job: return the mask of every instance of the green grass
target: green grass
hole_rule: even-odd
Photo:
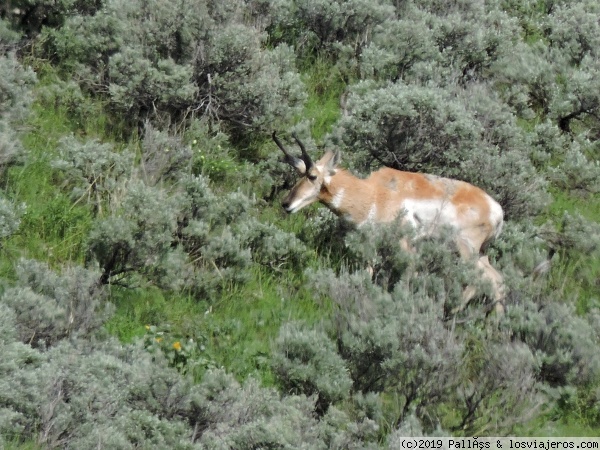
[[[37,87],[38,99],[33,105],[21,140],[27,154],[24,164],[11,167],[3,173],[0,182],[6,194],[17,203],[23,203],[27,206],[18,233],[3,243],[0,273],[10,278],[14,262],[21,257],[37,259],[58,266],[68,263],[83,263],[85,256],[85,243],[93,220],[91,208],[83,203],[76,203],[70,195],[70,188],[64,185],[59,173],[49,165],[56,154],[60,139],[73,133],[83,139],[94,138],[111,142],[121,139],[124,131],[122,124],[117,123],[106,114],[102,102],[83,96],[73,97],[71,91],[47,90],[51,86],[59,82],[58,74],[48,63],[37,65],[39,81]]]
[[[182,308],[183,298],[173,298],[171,303],[161,291],[155,288],[135,289],[126,289],[118,287],[112,287],[110,299],[116,307],[115,314],[105,325],[110,334],[118,337],[121,342],[128,343],[146,334],[146,325],[153,325],[165,323],[179,316],[184,316],[188,313],[192,318],[198,311]],[[174,310],[175,306],[177,310],[177,315]]]
[[[554,420],[543,417],[537,419],[533,422],[516,428],[514,433],[516,436],[531,437],[598,437],[600,430],[597,424],[590,424],[578,417],[566,416],[558,420]]]
[[[596,222],[600,222],[600,195],[591,195],[585,198],[571,195],[569,193],[561,191],[552,191],[553,201],[549,207],[545,217],[556,219],[559,219],[565,211],[572,214],[577,213],[581,214],[585,218]]]
[[[214,302],[201,301],[182,293],[167,293],[153,287],[135,289],[111,288],[110,297],[115,306],[115,314],[105,326],[108,332],[123,342],[130,342],[148,335],[148,325],[166,328],[174,339],[193,337],[204,342],[208,358],[217,366],[223,366],[240,378],[255,374],[268,384],[274,382],[266,363],[273,342],[282,324],[290,320],[301,320],[313,323],[323,319],[323,305],[315,305],[309,293],[303,290],[301,277],[292,271],[275,274],[256,266],[249,283],[226,291]],[[69,263],[83,264],[85,257],[85,242],[93,222],[92,210],[83,203],[75,204],[60,176],[50,165],[61,138],[72,133],[86,138],[95,137],[102,141],[118,141],[122,129],[110,130],[110,121],[102,110],[103,104],[89,100],[75,112],[68,98],[45,98],[44,102],[34,104],[23,141],[29,157],[24,165],[12,167],[5,175],[3,182],[6,191],[17,201],[27,203],[27,211],[23,218],[19,232],[4,243],[0,267],[4,275],[10,278],[15,261],[22,257],[38,259],[57,267]],[[308,106],[317,134],[325,132],[339,117],[339,96],[343,88],[339,79],[320,66],[306,76],[314,92]],[[272,221],[288,231],[300,232],[307,218],[300,215],[288,216],[280,213],[278,206],[265,208],[261,213],[261,220]],[[38,88],[43,89],[58,79],[47,66]],[[87,114],[80,114],[83,107],[87,108]],[[316,255],[311,265],[318,265]]]
[[[340,99],[346,87],[346,85],[339,71],[331,67],[326,61],[318,60],[311,65],[307,67],[303,76],[303,80],[306,85],[309,95],[302,118],[310,120],[311,132],[314,139],[320,139],[329,131],[339,118],[341,114],[340,105]]]
[[[600,293],[598,289],[597,281],[600,277],[600,262],[594,255],[580,254],[571,251],[568,255],[561,254],[555,262],[549,275],[549,289],[563,293],[564,300],[575,304],[579,313],[584,314],[592,307],[600,306]],[[571,215],[579,214],[592,222],[600,223],[600,196],[592,196],[585,198],[574,196],[562,191],[553,191],[553,201],[544,215],[539,218],[540,224],[551,220],[558,228],[565,212]]]
[[[3,445],[3,450],[40,450],[44,448],[33,441],[20,442],[16,438],[15,440],[6,442],[4,446]]]
[[[67,192],[61,189],[57,178],[57,174],[50,166],[51,157],[56,154],[58,140],[71,131],[68,117],[59,110],[51,110],[36,104],[34,108],[28,125],[30,129],[23,139],[23,144],[28,154],[25,165],[10,167],[3,176],[2,183],[6,193],[17,203],[24,203],[26,207],[18,233],[10,238],[4,245],[5,251],[1,266],[4,274],[8,273],[15,258],[24,257],[42,260],[59,265],[68,262],[82,262],[84,254],[84,245],[91,223],[90,209],[84,205],[74,205]]]
[[[277,336],[281,325],[289,321],[300,320],[310,323],[317,323],[327,316],[326,308],[315,303],[308,291],[298,286],[302,284],[300,280],[288,275],[276,277],[268,273],[266,269],[256,267],[253,271],[253,276],[249,282],[223,294],[220,298],[210,303],[179,294],[169,295],[155,288],[139,289],[112,289],[112,300],[116,307],[116,314],[106,325],[107,330],[125,343],[143,337],[149,332],[148,326],[154,326],[162,330],[168,330],[165,339],[172,341],[192,338],[205,346],[205,356],[216,367],[223,367],[242,380],[250,375],[258,376],[266,384],[273,384],[268,361],[272,343]]]
[[[263,367],[270,352],[271,343],[277,336],[281,326],[288,321],[301,320],[310,324],[318,323],[326,314],[321,305],[316,305],[310,294],[304,288],[296,289],[297,280],[277,278],[263,274],[263,270],[257,270],[252,280],[236,293],[215,306],[210,313],[205,316],[210,332],[210,344],[214,347],[215,354],[219,354],[219,362],[241,378],[257,371],[268,373],[268,367]]]

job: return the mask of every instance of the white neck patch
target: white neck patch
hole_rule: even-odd
[[[345,188],[341,188],[338,192],[336,192],[332,199],[331,203],[331,207],[335,209],[337,209],[340,207],[344,197],[345,192]]]
[[[375,203],[373,203],[370,208],[366,221],[369,222],[373,222],[376,216],[377,212],[377,207]]]
[[[370,208],[367,217],[360,223],[357,225],[360,227],[366,224],[370,223],[374,223],[377,213],[377,207],[375,203],[373,203]]]

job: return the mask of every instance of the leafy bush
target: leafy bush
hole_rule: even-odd
[[[21,37],[20,33],[14,30],[10,23],[3,16],[0,20],[0,52],[4,53],[8,50],[14,47],[19,41]],[[1,6],[0,9],[1,12]]]
[[[18,229],[20,225],[20,219],[26,208],[25,204],[17,205],[2,197],[0,197],[0,239],[4,239],[14,234]]]
[[[33,433],[34,429],[31,419],[37,415],[36,404],[28,397],[35,392],[35,373],[41,362],[42,356],[28,345],[15,341],[16,333],[16,326],[14,322],[15,315],[10,308],[0,302],[0,308],[3,312],[0,327],[3,338],[0,342],[0,372],[2,376],[0,380],[0,436],[0,443],[4,442],[2,437],[18,437]],[[30,389],[24,389],[28,384]]]
[[[439,55],[434,39],[434,32],[427,22],[428,14],[418,9],[412,3],[408,2],[402,16],[394,20],[388,20],[374,29],[372,42],[367,45],[360,56],[360,74],[363,79],[388,80],[396,80],[407,77],[411,78],[412,71],[418,71],[418,67],[424,62],[439,61]]]
[[[559,93],[550,105],[550,117],[556,120],[562,131],[567,132],[579,132],[582,121],[589,121],[587,128],[595,135],[600,131],[600,126],[596,117],[600,108],[600,97],[597,92],[598,84],[598,75],[600,71],[600,63],[597,57],[586,55],[581,63],[583,68],[567,66],[558,73],[564,78],[565,83],[559,86]]]
[[[494,81],[499,88],[497,92],[506,103],[514,108],[515,112],[520,116],[530,120],[538,114],[548,114],[551,102],[556,95],[554,69],[546,47],[539,43],[531,45],[523,43],[516,43],[513,52],[508,54],[501,60],[493,63]]]
[[[294,67],[294,56],[289,46],[263,49],[264,37],[259,30],[244,24],[234,8],[221,8],[201,0],[187,0],[174,6],[156,2],[124,2],[120,0],[111,0],[104,3],[95,15],[73,15],[58,29],[47,30],[44,40],[47,51],[64,66],[76,69],[83,86],[95,94],[107,95],[115,112],[128,114],[132,125],[147,119],[164,121],[169,124],[189,116],[202,116],[216,124],[222,120],[236,142],[248,138],[247,133],[266,126],[275,127],[289,123],[305,98],[303,87]],[[192,9],[198,14],[187,14]]]
[[[73,200],[78,203],[85,199],[86,204],[91,205],[96,214],[101,216],[103,209],[119,191],[120,184],[131,175],[133,164],[133,154],[127,151],[121,152],[116,152],[111,144],[101,143],[95,140],[88,140],[82,143],[72,135],[61,140],[56,158],[51,163],[52,167],[63,172],[63,176],[72,187],[71,195]]]
[[[275,351],[271,361],[272,366],[285,391],[292,394],[317,395],[316,409],[318,413],[322,414],[327,411],[330,404],[343,400],[348,397],[352,382],[345,367],[342,359],[336,351],[334,346],[326,334],[315,330],[311,330],[296,324],[290,323],[281,328]]]
[[[600,250],[600,227],[597,223],[587,220],[580,213],[572,214],[564,211],[558,226],[554,226],[548,223],[541,227],[540,232],[555,250],[564,253],[565,256],[570,255],[577,257],[583,255],[595,257]]]
[[[309,253],[305,244],[292,233],[285,232],[273,225],[262,223],[256,220],[250,220],[237,224],[236,229],[249,247],[252,254],[253,261],[262,265],[266,266],[275,271],[281,271],[285,268],[288,269],[293,269],[304,266],[308,258]]]
[[[0,7],[0,14],[11,22],[15,28],[30,35],[34,35],[40,32],[43,27],[59,27],[71,13],[77,12],[84,14],[93,14],[101,5],[101,0],[61,0],[57,1],[51,0],[15,0],[5,6]]]
[[[13,312],[20,305],[4,303],[11,296],[3,295],[0,302],[0,435],[14,441],[30,440],[45,448],[82,448],[105,447],[129,449],[138,446],[146,448],[252,448],[256,446],[280,446],[284,448],[297,448],[299,441],[307,448],[331,448],[330,442],[361,442],[362,437],[375,438],[372,423],[355,424],[341,412],[332,410],[322,422],[314,417],[315,400],[302,396],[282,396],[273,389],[262,388],[255,380],[248,380],[242,385],[221,370],[209,370],[197,386],[168,366],[169,362],[160,351],[148,352],[140,344],[122,345],[90,329],[86,340],[84,334],[58,337],[50,348],[34,348],[16,341],[23,320],[21,312]],[[26,289],[25,284],[42,299],[51,294],[68,296],[64,290],[73,279],[54,275],[47,271],[40,276],[37,265],[30,263],[28,267],[31,277],[25,277],[14,290]],[[39,308],[39,318],[42,324],[58,316],[48,309]]]
[[[22,260],[17,267],[17,274],[19,278],[19,285],[5,291],[2,297],[2,302],[14,311],[18,338],[21,342],[44,348],[52,346],[67,337],[87,337],[95,333],[111,313],[111,307],[104,302],[103,291],[98,282],[100,274],[76,267],[67,269],[60,275],[56,274],[44,264],[33,261]]]
[[[213,120],[223,120],[233,142],[248,141],[248,132],[269,129],[285,128],[295,115],[299,113],[306,98],[304,87],[294,66],[295,56],[290,47],[282,45],[268,51],[260,51],[259,37],[253,29],[236,24],[222,28],[221,33],[215,35],[207,60],[196,60],[196,72],[202,75],[195,82],[202,87],[195,109]]]
[[[181,139],[168,133],[154,128],[150,122],[146,122],[145,125],[142,143],[142,156],[139,169],[140,173],[140,178],[148,185],[153,186],[160,182],[175,181],[186,174],[190,172],[190,160],[192,156],[192,151],[190,146],[184,144]]]
[[[596,20],[599,9],[596,2],[586,0],[577,2],[558,4],[547,18],[548,28],[548,37],[552,48],[557,50],[555,54],[557,58],[563,58],[568,65],[577,67],[584,64],[585,56],[597,56],[600,43],[600,26]]]
[[[35,355],[34,363],[25,364],[6,373],[12,383],[19,383],[19,392],[12,393],[4,389],[1,394],[13,415],[8,432],[19,428],[21,437],[35,437],[37,442],[46,448],[86,448],[109,445],[118,448],[128,448],[141,443],[151,448],[180,445],[184,448],[192,448],[190,441],[191,431],[182,420],[177,418],[177,411],[185,410],[186,388],[189,393],[189,385],[177,378],[165,385],[167,374],[177,376],[176,372],[149,370],[154,364],[148,355],[133,347],[125,350],[115,343],[100,345],[95,348],[80,342],[60,343],[48,352]],[[146,396],[143,404],[135,401],[143,392]],[[147,378],[145,374],[153,372],[153,376]]]
[[[538,41],[531,45],[520,44],[507,58],[505,64],[498,63],[494,69],[504,88],[504,94],[509,102],[522,110],[529,110],[528,115],[539,114],[553,119],[563,132],[579,133],[583,127],[597,134],[598,124],[596,118],[599,104],[597,90],[598,23],[594,19],[598,12],[598,7],[594,2],[580,1],[571,3],[553,2],[545,10],[530,4],[521,11],[520,19],[530,23],[535,22],[533,40]],[[531,24],[524,26],[531,28]]]
[[[467,264],[457,264],[457,256],[449,251],[451,235],[414,242],[414,254],[408,255],[399,241],[408,235],[400,226],[393,225],[350,233],[347,239],[350,249],[363,261],[374,261],[375,281],[388,280],[378,287],[364,271],[349,273],[343,270],[339,275],[323,270],[309,273],[310,285],[316,293],[332,300],[335,308],[331,326],[324,329],[334,334],[338,352],[349,371],[353,384],[350,399],[356,392],[381,394],[393,398],[395,406],[384,411],[385,421],[395,429],[414,415],[422,424],[424,433],[434,432],[440,425],[454,433],[476,434],[510,432],[514,426],[528,421],[544,412],[543,406],[549,400],[542,392],[549,390],[540,384],[549,382],[543,377],[553,372],[552,361],[563,361],[565,371],[579,374],[584,387],[594,379],[597,358],[586,352],[597,347],[588,327],[574,325],[578,320],[571,311],[555,315],[567,318],[543,345],[537,339],[534,325],[518,325],[529,317],[518,305],[529,304],[540,296],[539,288],[527,281],[523,290],[523,275],[507,271],[506,290],[520,289],[516,305],[508,304],[509,315],[489,321],[479,305],[473,305],[450,320],[447,311],[461,304],[464,287],[477,282],[479,275]],[[579,339],[590,342],[589,350],[575,349],[571,343]],[[534,257],[544,257],[534,245],[520,251]],[[569,337],[572,319],[574,329],[582,330],[583,335]],[[296,379],[291,371],[286,375],[291,383]],[[548,319],[538,322],[548,325]],[[548,351],[540,351],[540,344]],[[319,379],[313,375],[311,383]]]
[[[24,67],[19,63],[14,54],[2,55],[0,57],[0,169],[3,170],[7,164],[14,162],[23,152],[17,133],[21,121],[27,116],[32,99],[31,91],[36,79],[34,72],[30,69]]]
[[[28,109],[33,99],[31,91],[36,81],[36,77],[34,73],[30,68],[26,68],[21,65],[14,54],[0,56],[0,72],[1,76],[0,89],[0,112],[4,120],[9,120],[13,123],[24,118],[28,113]]]
[[[370,2],[359,0],[316,1],[298,0],[289,0],[279,3],[277,8],[273,13],[274,18],[271,33],[272,37],[276,40],[283,39],[291,45],[296,45],[296,51],[306,57],[321,54],[340,54],[339,46],[349,47],[350,54],[359,55],[362,47],[369,43],[373,29],[394,14],[394,8],[385,1]]]
[[[347,236],[347,244],[358,260],[373,261],[375,285],[364,271],[349,273],[343,270],[337,275],[328,269],[309,273],[311,290],[335,302],[334,319],[324,330],[334,334],[339,355],[348,369],[353,382],[350,398],[357,392],[383,393],[386,397],[393,396],[396,407],[385,409],[386,421],[396,427],[414,414],[421,422],[425,433],[435,432],[439,424],[454,433],[476,434],[510,432],[515,425],[529,421],[547,411],[553,399],[561,399],[564,389],[572,389],[581,396],[597,380],[600,361],[597,357],[597,334],[593,327],[598,313],[593,308],[587,317],[578,317],[572,304],[559,299],[565,287],[548,294],[542,286],[546,281],[533,282],[529,274],[544,256],[544,243],[538,236],[544,236],[562,256],[587,254],[595,255],[598,250],[598,231],[588,222],[566,216],[562,229],[554,231],[507,223],[507,239],[499,242],[495,251],[504,267],[506,288],[509,293],[508,314],[493,321],[485,320],[473,305],[449,322],[445,311],[459,303],[464,286],[478,277],[468,265],[458,264],[444,237],[414,242],[414,255],[407,255],[399,241],[408,234],[397,225],[360,230]],[[318,377],[313,375],[303,386],[313,386]],[[285,373],[289,383],[295,382],[294,372]],[[454,412],[447,415],[448,406]]]
[[[192,66],[176,64],[173,60],[167,58],[154,61],[147,58],[143,48],[135,47],[125,47],[109,59],[107,75],[111,81],[108,87],[111,102],[119,113],[128,113],[141,118],[151,114],[155,109],[169,113],[185,108],[191,104],[196,94],[196,87],[190,82],[193,72]]]
[[[547,403],[547,399],[541,392],[536,378],[538,366],[530,348],[525,344],[512,342],[501,338],[499,342],[492,342],[476,331],[469,333],[464,365],[461,375],[459,386],[456,392],[457,399],[451,404],[456,405],[458,419],[449,428],[455,432],[462,432],[469,436],[492,432],[509,433],[516,426],[527,422],[544,412],[543,405]]]
[[[301,443],[307,447],[319,444],[319,434],[316,422],[310,417],[314,406],[313,401],[305,397],[289,396],[281,398],[275,390],[262,388],[253,380],[248,380],[244,385],[240,385],[230,376],[220,371],[207,373],[194,398],[194,402],[200,410],[200,416],[203,420],[200,442],[203,448],[212,448],[216,449],[269,447],[292,448]]]
[[[375,448],[377,426],[373,422],[367,419],[355,422],[344,413],[332,407],[320,421],[314,417],[315,399],[296,395],[281,396],[276,390],[260,387],[256,380],[250,379],[241,385],[233,377],[220,370],[208,372],[193,394],[192,403],[197,412],[198,438],[201,448],[212,449],[291,448],[328,448],[343,449]]]
[[[549,173],[549,177],[553,184],[562,190],[567,192],[579,194],[586,196],[595,194],[600,192],[600,162],[589,157],[592,152],[586,150],[592,147],[589,142],[583,142],[573,141],[569,150],[564,154],[563,161],[555,167],[550,168]]]
[[[99,265],[102,273],[101,283],[116,282],[134,271],[150,274],[163,262],[169,252],[177,226],[178,198],[170,197],[164,189],[147,186],[140,182],[133,181],[128,187],[119,204],[113,206],[115,215],[97,221],[89,236],[89,251]]]
[[[428,433],[435,429],[439,423],[455,432],[463,432],[469,435],[487,430],[505,431],[538,415],[543,401],[536,380],[536,363],[527,345],[512,343],[504,337],[496,334],[485,324],[456,328],[444,321],[442,306],[419,290],[411,294],[399,284],[391,295],[380,292],[358,276],[344,275],[329,281],[326,291],[338,307],[334,320],[339,352],[350,370],[355,390],[363,392],[381,392],[393,397],[396,407],[386,412],[388,421],[397,426],[414,414],[423,422]],[[450,405],[455,413],[452,417],[445,416],[445,405]],[[321,277],[314,277],[318,286]]]
[[[93,226],[88,241],[89,259],[95,261],[102,271],[101,282],[134,286],[145,280],[151,281],[166,289],[175,290],[188,289],[200,297],[211,296],[232,284],[244,282],[251,276],[248,270],[252,263],[264,265],[275,271],[294,267],[306,260],[308,253],[306,246],[293,235],[285,232],[272,225],[266,225],[258,221],[251,213],[252,200],[240,192],[219,195],[213,192],[206,177],[189,175],[190,168],[183,156],[190,150],[175,139],[159,134],[152,135],[145,140],[147,170],[140,168],[141,176],[153,183],[178,175],[179,181],[169,189],[148,185],[139,180],[120,181],[119,189],[112,193],[110,216],[98,219]],[[174,147],[158,147],[170,144]],[[174,153],[172,157],[161,155]]]
[[[463,84],[467,82],[478,81],[489,78],[491,65],[512,52],[512,46],[519,38],[519,29],[515,20],[511,18],[501,9],[492,4],[468,2],[458,2],[451,4],[434,0],[425,7],[435,15],[433,22],[434,38],[437,44],[442,62],[441,65],[448,70],[450,80],[455,79],[459,83]]]
[[[380,81],[402,79],[408,82],[428,80],[444,86],[485,80],[491,78],[493,64],[511,54],[513,46],[519,39],[519,29],[515,21],[493,3],[416,1],[406,2],[398,8],[397,17],[383,23],[374,30],[372,42],[360,56],[361,75],[366,78],[373,78]]]

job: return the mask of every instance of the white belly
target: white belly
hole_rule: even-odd
[[[448,200],[407,200],[403,201],[403,207],[405,211],[405,220],[417,229],[426,234],[433,232],[437,226],[445,225],[452,226],[456,226],[457,214],[455,206]]]

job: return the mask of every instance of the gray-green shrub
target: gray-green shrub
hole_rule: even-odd
[[[303,85],[294,66],[295,55],[285,44],[268,50],[264,45],[265,34],[243,22],[243,11],[247,8],[239,4],[223,6],[202,0],[186,0],[175,5],[152,2],[109,0],[93,15],[72,15],[61,28],[47,30],[44,39],[46,50],[64,67],[69,67],[79,74],[80,83],[88,90],[107,97],[115,113],[128,115],[131,125],[147,118],[169,124],[194,116],[204,117],[214,123],[222,122],[237,142],[248,139],[248,133],[266,126],[278,128],[289,123],[298,112],[305,97]]]
[[[111,144],[98,142],[97,140],[88,140],[81,142],[72,135],[62,139],[59,145],[57,157],[50,163],[52,167],[61,171],[71,190],[72,199],[77,203],[82,202],[92,207],[96,214],[101,216],[104,208],[111,202],[111,198],[119,194],[121,183],[130,178],[132,172],[134,156],[130,151],[117,152]]]
[[[169,366],[162,353],[150,353],[139,343],[124,345],[106,337],[100,332],[89,329],[89,334],[62,336],[49,347],[34,348],[18,341],[22,317],[18,304],[4,302],[9,298],[5,295],[0,298],[0,430],[0,436],[12,442],[31,441],[45,448],[87,448],[108,447],[122,449],[143,448],[196,448],[200,449],[269,447],[288,448],[351,448],[343,444],[350,442],[358,448],[363,440],[374,442],[376,426],[368,419],[357,423],[340,411],[332,409],[322,421],[313,416],[316,398],[294,395],[282,396],[274,389],[261,387],[257,381],[250,379],[242,384],[221,370],[208,371],[196,385]],[[57,295],[66,288],[66,275],[51,274],[46,268],[45,276],[24,277],[13,290],[29,289],[41,296]],[[40,308],[40,322],[52,320],[55,314]],[[34,263],[29,263],[29,272],[39,273]]]
[[[369,2],[360,0],[313,1],[301,0],[288,0],[275,3],[276,7],[272,13],[273,17],[270,33],[274,41],[283,40],[291,45],[295,45],[298,53],[307,57],[326,54],[337,55],[347,50],[353,55],[359,55],[363,47],[369,43],[373,30],[387,19],[394,16],[394,7],[386,1]]]
[[[102,283],[114,282],[136,271],[150,275],[153,269],[159,266],[170,250],[174,234],[177,228],[177,218],[179,210],[179,198],[171,196],[162,188],[148,186],[139,181],[132,181],[127,187],[119,203],[113,202],[113,215],[97,220],[93,226],[88,241],[89,252],[100,266]]]
[[[190,172],[192,154],[192,150],[190,146],[183,143],[180,138],[167,132],[156,129],[150,122],[146,122],[141,147],[142,155],[139,168],[140,178],[142,178],[146,184],[153,186],[160,182],[175,181],[186,174]]]
[[[495,62],[502,60],[512,52],[513,46],[519,39],[519,29],[516,21],[492,2],[463,2],[409,1],[397,6],[397,17],[382,23],[374,29],[372,41],[360,56],[359,65],[362,77],[383,81],[403,79],[408,82],[427,80],[442,85],[464,84],[489,79],[492,75],[492,67]]]
[[[0,240],[8,237],[16,233],[20,225],[20,220],[22,215],[26,210],[26,205],[24,204],[16,205],[4,197],[0,197]]]
[[[348,398],[352,382],[342,359],[336,351],[334,344],[324,332],[314,329],[309,329],[298,324],[290,323],[283,326],[275,343],[275,350],[271,360],[271,364],[276,375],[285,392],[310,396],[317,395],[316,407],[318,413],[323,414],[331,404]]]
[[[37,78],[32,70],[21,66],[14,53],[0,55],[0,170],[4,169],[7,164],[14,162],[23,154],[23,149],[18,137],[18,132],[22,126],[22,122],[29,113],[29,108],[33,99],[32,90]]]
[[[98,264],[102,273],[100,280],[102,284],[115,283],[133,286],[149,280],[168,290],[189,289],[199,296],[211,296],[226,287],[249,279],[251,263],[259,264],[278,272],[285,268],[294,268],[305,261],[309,254],[307,247],[291,233],[285,232],[273,225],[267,225],[257,220],[252,210],[254,201],[239,191],[226,194],[216,194],[212,189],[207,178],[189,174],[191,167],[184,157],[190,150],[177,139],[152,130],[152,135],[144,141],[146,163],[132,179],[119,181],[118,189],[113,191],[107,214],[94,222],[88,240],[89,261]],[[177,176],[179,180],[167,188],[169,179]],[[144,183],[138,176],[152,184]]]
[[[35,347],[49,347],[68,337],[88,337],[93,335],[111,313],[112,307],[105,301],[103,289],[99,284],[99,274],[79,267],[66,268],[62,274],[57,274],[44,264],[29,260],[21,260],[16,268],[19,282],[17,286],[6,289],[2,296],[2,303],[10,307],[14,312],[18,339]]]

